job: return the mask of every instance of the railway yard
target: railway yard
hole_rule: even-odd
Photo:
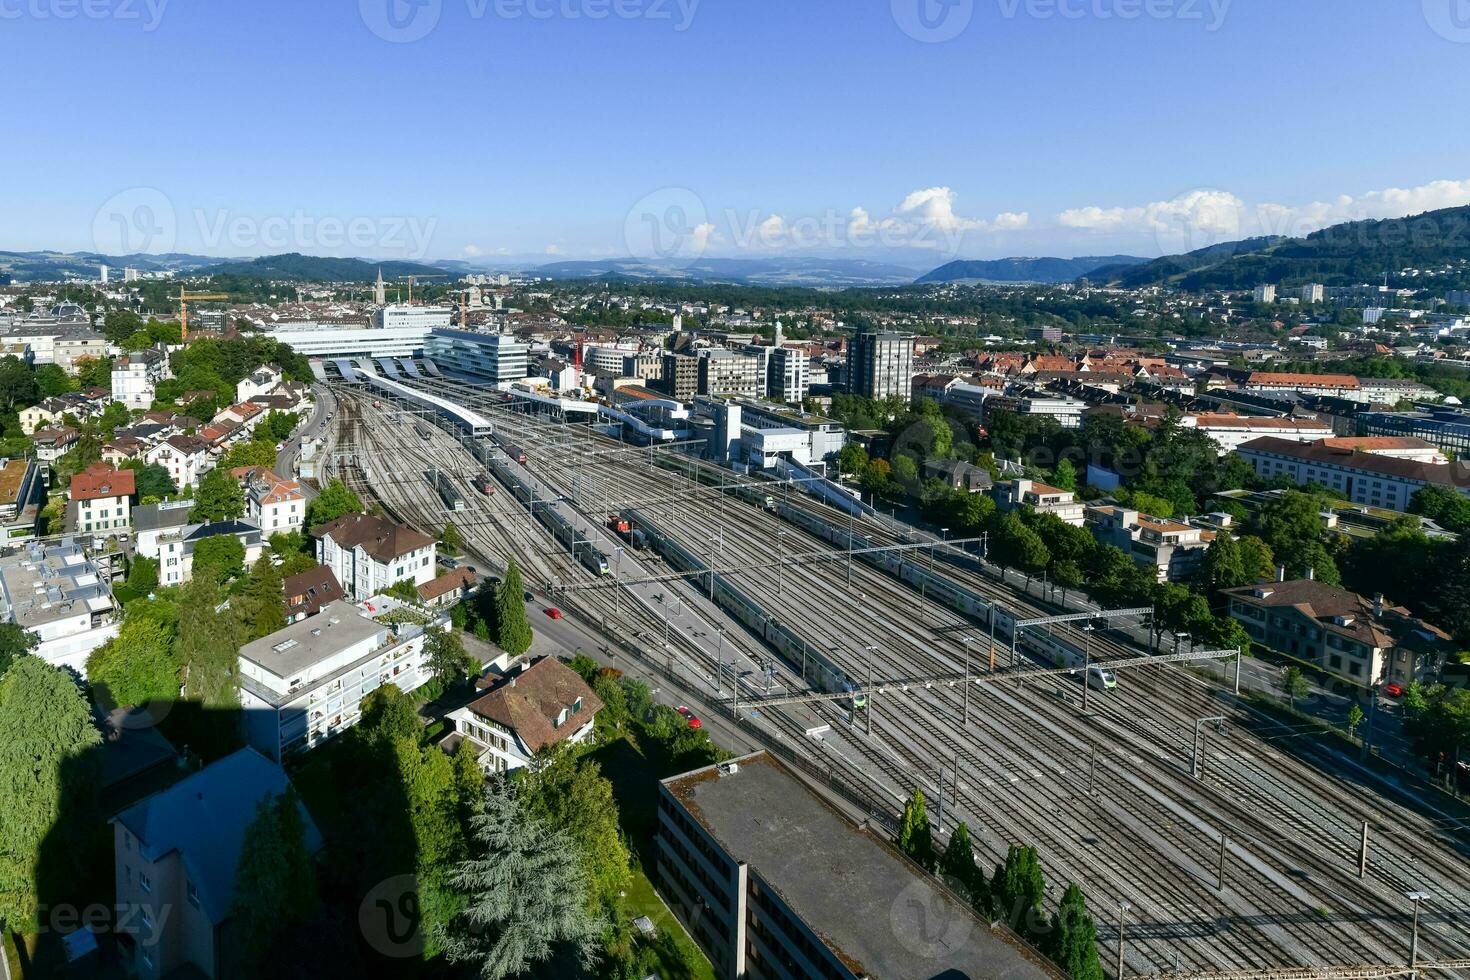
[[[636,449],[582,427],[519,413],[487,389],[436,378],[431,391],[492,418],[497,438],[525,452],[526,463],[497,462],[495,493],[479,493],[470,483],[499,452],[422,423],[423,415],[352,385],[339,385],[334,451],[326,470],[397,518],[433,532],[452,519],[475,557],[496,567],[515,557],[532,585],[579,622],[673,676],[670,683],[837,785],[889,822],[916,786],[923,789],[942,839],[959,819],[967,822],[983,867],[999,861],[1013,842],[1037,847],[1054,900],[1071,880],[1087,893],[1110,973],[1123,903],[1125,975],[1406,962],[1414,909],[1406,893],[1428,893],[1419,922],[1420,961],[1470,959],[1470,847],[1458,816],[1398,793],[1352,759],[1261,713],[1225,687],[1182,664],[1161,662],[1116,671],[1117,687],[1089,689],[1067,673],[1039,673],[1036,642],[1025,644],[1014,669],[1004,633],[947,602],[806,531],[793,517],[851,529],[851,534],[1025,620],[1060,611],[999,583],[955,544],[918,546],[916,532],[880,515],[850,516],[785,483],[738,489],[754,480],[666,448]],[[1051,637],[1085,649],[1103,668],[1147,653],[1119,633],[1075,622],[1045,626]],[[807,651],[855,683],[904,678],[867,699],[788,700],[808,689]],[[716,575],[669,565],[665,549],[638,549],[608,527],[618,514],[717,571],[722,596],[742,595],[748,612],[714,601]],[[528,512],[548,506],[567,516],[572,541],[556,541]],[[776,654],[760,635],[778,626],[800,642],[803,663]],[[429,470],[457,484],[462,509],[452,511],[430,481]],[[610,560],[606,576],[568,552],[592,547]],[[1470,970],[1445,970],[1429,975],[1470,977]],[[540,503],[522,501],[527,486]]]

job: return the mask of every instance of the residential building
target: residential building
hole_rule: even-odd
[[[235,909],[236,875],[247,832],[262,801],[278,801],[291,787],[283,768],[248,747],[221,759],[112,817],[117,907],[130,911],[131,942],[118,943],[130,976],[151,980],[165,976],[229,977],[236,975],[237,938],[227,929]],[[322,848],[322,837],[304,806],[298,802],[309,855]]]
[[[444,371],[497,384],[527,378],[529,346],[512,335],[445,327],[431,330],[426,340],[424,354]]]
[[[505,676],[488,675],[484,693],[469,704],[449,713],[455,740],[444,747],[452,752],[472,751],[486,773],[510,771],[528,765],[538,751],[556,743],[581,744],[592,736],[594,717],[603,705],[583,679],[555,657],[547,656],[513,665]]]
[[[131,410],[145,410],[151,407],[155,399],[156,384],[168,377],[168,364],[163,352],[157,349],[151,349],[125,355],[114,361],[112,372],[112,400],[121,403]]]
[[[53,362],[59,366],[69,375],[76,376],[87,361],[98,360],[107,356],[109,346],[107,340],[102,336],[90,333],[79,333],[58,336],[54,339],[53,352]]]
[[[244,563],[247,568],[258,560],[265,548],[264,537],[256,523],[244,520],[227,520],[207,523],[192,522],[166,529],[161,529],[153,536],[148,557],[156,557],[159,562],[158,580],[161,587],[184,585],[192,579],[193,562],[198,545],[205,540],[224,535],[232,535],[240,541],[244,555]],[[145,554],[140,543],[139,554]]]
[[[1300,299],[1303,304],[1311,304],[1322,303],[1325,298],[1325,285],[1316,283],[1311,283],[1302,286],[1300,292]]]
[[[1075,500],[1075,493],[1028,479],[1014,479],[998,483],[993,489],[992,494],[1002,512],[1022,509],[1035,513],[1050,513],[1066,523],[1079,527],[1085,525],[1085,505]]]
[[[1269,284],[1265,284],[1256,286],[1253,292],[1253,298],[1256,303],[1274,303],[1277,298],[1277,286]]]
[[[662,356],[662,379],[665,390],[673,399],[684,402],[690,401],[700,392],[700,375],[701,369],[699,359],[688,355],[667,353]]]
[[[1247,442],[1265,436],[1305,442],[1319,441],[1334,436],[1331,425],[1314,418],[1297,418],[1255,417],[1226,413],[1197,413],[1181,416],[1179,422],[1182,428],[1195,428],[1210,437],[1223,453],[1231,452]]]
[[[0,534],[5,542],[12,545],[32,540],[37,536],[40,512],[46,503],[47,496],[40,468],[35,462],[25,459],[2,459],[0,463]]]
[[[33,653],[55,666],[68,667],[85,676],[87,658],[94,649],[117,634],[117,618],[109,580],[71,538],[62,538],[59,543],[48,545],[33,543],[20,550],[0,557],[0,621],[14,623],[36,634],[39,644]]]
[[[210,444],[197,436],[173,435],[146,451],[144,458],[149,465],[158,465],[167,470],[175,485],[181,491],[190,486],[196,487],[213,466],[215,459],[210,450]]]
[[[284,594],[287,607],[287,622],[294,622],[318,614],[323,606],[345,598],[345,593],[330,568],[319,566],[286,578],[284,582]]]
[[[60,421],[63,415],[72,410],[68,402],[61,398],[53,397],[22,409],[17,413],[23,434],[32,435],[41,428]]]
[[[1463,462],[1447,465],[1434,465],[1327,445],[1323,442],[1305,443],[1266,437],[1251,441],[1239,447],[1237,454],[1251,464],[1257,475],[1267,481],[1285,478],[1298,485],[1317,482],[1352,503],[1400,511],[1406,511],[1415,492],[1429,484],[1451,487],[1470,497],[1470,468]]]
[[[304,491],[298,482],[281,477],[266,467],[254,466],[233,468],[231,475],[242,484],[245,492],[246,516],[258,525],[265,536],[301,530],[305,519],[306,500]]]
[[[993,479],[989,471],[966,462],[947,459],[929,459],[924,462],[923,475],[925,479],[942,479],[951,489],[974,493],[986,492],[993,487]]]
[[[69,489],[69,503],[66,514],[67,531],[104,536],[127,530],[131,525],[131,507],[136,491],[136,473],[132,470],[120,470],[105,462],[97,462],[71,477]]]
[[[475,587],[477,580],[475,572],[469,566],[461,566],[444,573],[430,581],[417,587],[418,596],[423,603],[432,608],[447,607],[452,606],[466,598]]]
[[[1217,532],[1178,521],[1156,518],[1132,509],[1110,506],[1086,508],[1087,525],[1100,544],[1115,546],[1141,564],[1153,568],[1159,581],[1188,581],[1193,577]]]
[[[848,347],[847,372],[847,386],[850,393],[879,400],[892,396],[906,401],[910,399],[913,370],[913,337],[895,333],[862,332],[853,336]]]
[[[240,691],[248,743],[270,759],[279,761],[292,754],[307,750],[355,725],[360,720],[361,700],[382,685],[391,683],[408,692],[427,681],[423,660],[424,627],[413,623],[386,624],[350,602],[343,600],[325,604],[317,615],[301,619],[263,638],[247,643],[240,651]]]
[[[256,397],[270,394],[283,380],[281,369],[275,365],[264,365],[237,383],[236,394],[238,402],[247,402]]]
[[[316,540],[316,556],[319,562],[331,569],[350,597],[361,600],[384,591],[399,581],[409,580],[416,586],[428,583],[436,577],[436,545],[434,539],[416,530],[365,514],[348,513],[328,523],[312,529],[310,533]]]
[[[761,360],[752,355],[724,349],[712,349],[701,352],[698,364],[698,394],[712,397],[732,397],[756,399],[762,396],[765,386]]]
[[[656,879],[670,908],[708,956],[717,978],[794,978],[916,980],[1002,977],[1011,980],[1060,980],[1062,974],[1024,947],[1014,934],[975,915],[968,903],[891,846],[886,834],[852,823],[767,753],[759,752],[661,781],[657,794]]]
[[[81,435],[77,429],[64,425],[53,425],[36,430],[31,436],[37,459],[42,462],[53,463],[69,452]]]
[[[1404,685],[1431,677],[1456,648],[1448,635],[1400,607],[1385,606],[1382,595],[1371,600],[1341,588],[1310,578],[1298,580],[1269,582],[1225,590],[1231,617],[1240,622],[1255,642],[1306,661],[1360,686],[1369,686],[1392,682]]]
[[[1268,372],[1252,372],[1240,386],[1246,392],[1262,394],[1284,394],[1325,395],[1355,400],[1361,400],[1361,385],[1357,376],[1332,374],[1307,374]]]

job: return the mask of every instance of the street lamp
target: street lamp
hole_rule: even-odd
[[[1119,907],[1118,932],[1117,939],[1117,950],[1116,973],[1117,980],[1122,980],[1124,967],[1124,916],[1132,906],[1126,902],[1120,902]]]
[[[1418,976],[1417,965],[1419,924],[1421,903],[1433,897],[1430,893],[1422,891],[1412,891],[1405,894],[1414,903],[1409,962],[1411,980],[1417,980]]]

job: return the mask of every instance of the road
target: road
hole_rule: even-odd
[[[300,457],[304,440],[308,438],[324,439],[328,431],[328,418],[336,413],[337,399],[325,385],[316,384],[312,386],[315,403],[311,415],[300,423],[278,452],[275,473],[285,479],[296,479],[298,458]],[[315,496],[316,490],[302,484],[308,500]]]

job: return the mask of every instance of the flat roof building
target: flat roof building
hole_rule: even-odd
[[[0,618],[35,633],[40,643],[34,653],[52,665],[69,667],[84,675],[88,655],[118,632],[110,582],[72,539],[65,538],[50,547],[37,543],[0,559]]]
[[[763,751],[661,781],[658,800],[657,877],[675,913],[709,956],[717,978],[801,977],[906,980],[952,977],[1054,980],[1062,975],[1011,934],[988,926],[964,903],[875,834],[850,822]]]
[[[424,352],[437,366],[452,373],[496,383],[523,380],[527,375],[529,346],[512,335],[442,327],[432,330],[426,339]]]
[[[1268,437],[1245,443],[1235,452],[1252,465],[1259,478],[1267,481],[1284,478],[1298,485],[1317,483],[1355,504],[1406,512],[1415,492],[1429,484],[1451,487],[1470,497],[1470,468],[1463,462],[1439,465],[1330,445],[1325,442],[1303,443]]]
[[[856,334],[849,344],[847,364],[848,391],[877,401],[893,395],[907,402],[912,396],[913,356],[914,340],[912,336],[895,333],[864,332]]]

